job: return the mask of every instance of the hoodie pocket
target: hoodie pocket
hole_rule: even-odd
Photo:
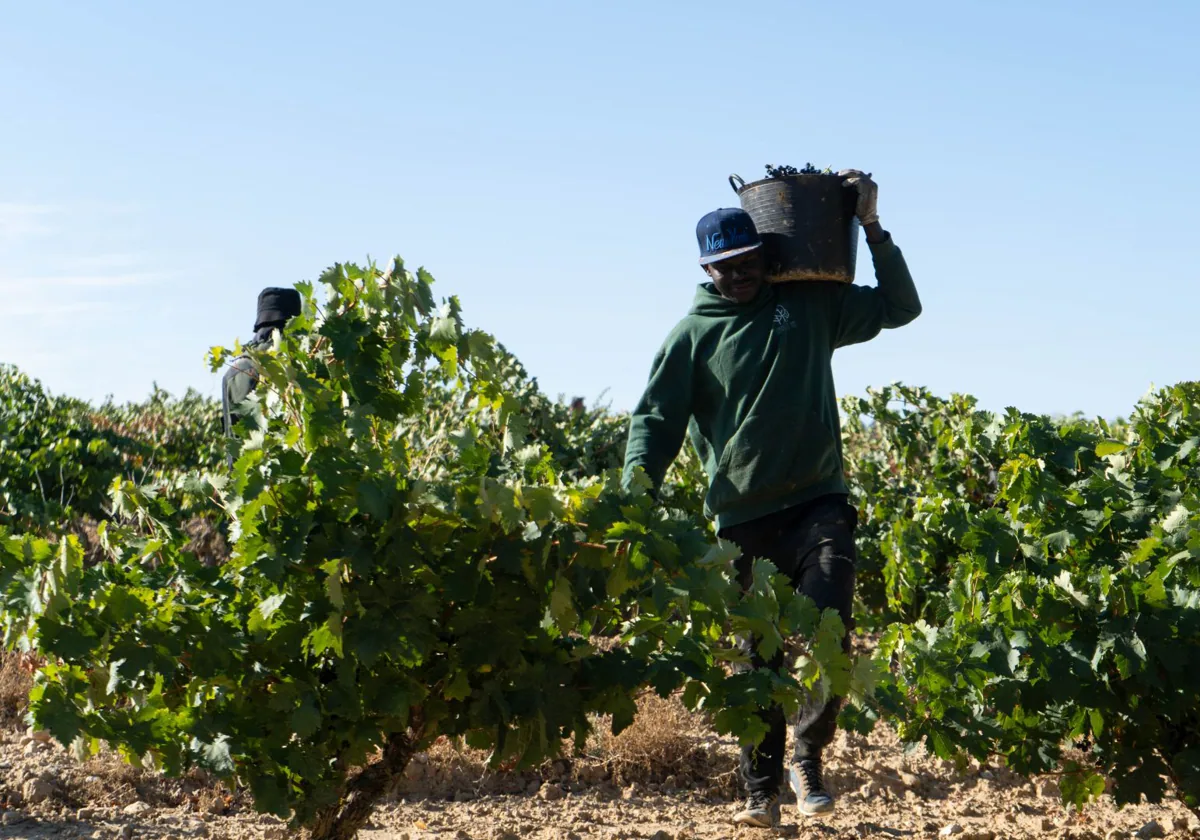
[[[793,408],[748,417],[726,444],[711,481],[705,504],[709,515],[719,515],[732,509],[768,503],[840,475],[842,468],[833,434],[814,412]]]

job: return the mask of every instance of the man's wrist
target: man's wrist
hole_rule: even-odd
[[[867,242],[870,244],[878,244],[886,241],[888,234],[882,227],[879,221],[878,220],[862,225],[863,229],[866,235]]]

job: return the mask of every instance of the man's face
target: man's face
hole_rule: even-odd
[[[749,302],[756,297],[764,281],[764,264],[760,248],[747,253],[709,264],[703,267],[712,280],[717,290],[724,298],[739,303]]]

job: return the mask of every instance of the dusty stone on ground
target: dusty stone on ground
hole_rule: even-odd
[[[1060,789],[1058,783],[1052,779],[1048,779],[1041,782],[1037,788],[1037,793],[1040,797],[1056,799],[1060,798]]]
[[[555,784],[544,784],[539,791],[539,796],[542,800],[549,801],[556,801],[562,799],[564,795],[563,789],[559,786]]]
[[[22,789],[22,794],[24,801],[33,804],[44,802],[54,796],[56,792],[56,786],[47,779],[39,778],[35,778],[26,781]]]

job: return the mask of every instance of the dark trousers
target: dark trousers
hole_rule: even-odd
[[[746,523],[722,529],[718,536],[734,543],[743,551],[736,568],[743,587],[749,586],[753,558],[762,557],[773,561],[780,573],[788,577],[797,591],[811,598],[819,609],[836,608],[848,632],[842,644],[849,653],[855,578],[856,551],[854,536],[858,514],[843,495],[831,495]],[[743,748],[740,763],[741,778],[748,791],[778,792],[782,783],[787,724],[782,707],[774,706],[762,714],[770,730],[757,748]],[[823,703],[804,705],[793,725],[793,761],[820,757],[823,748],[832,741],[842,703],[840,696]],[[743,641],[750,649],[753,666],[767,666],[779,672],[786,665],[783,650],[766,663],[757,652],[757,639]]]

